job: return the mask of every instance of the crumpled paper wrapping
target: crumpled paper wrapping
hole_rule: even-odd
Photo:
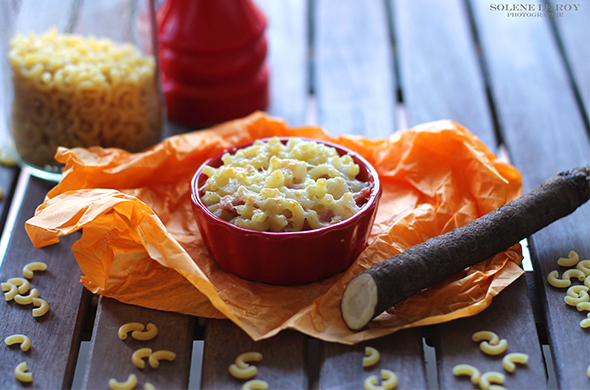
[[[522,274],[520,246],[513,247],[409,298],[375,319],[363,331],[351,332],[341,320],[340,301],[345,284],[357,273],[410,247],[469,222],[520,196],[522,179],[516,169],[497,159],[471,132],[451,121],[437,121],[394,133],[390,138],[374,140],[352,135],[330,136],[318,127],[289,128],[284,122],[261,113],[254,114],[210,129],[171,137],[142,153],[131,154],[117,149],[88,148],[59,149],[55,158],[66,165],[61,181],[52,189],[25,227],[36,248],[56,243],[60,237],[83,228],[82,238],[71,247],[84,275],[81,281],[91,291],[129,304],[205,317],[230,319],[256,340],[270,337],[285,329],[294,329],[322,340],[350,344],[382,336],[404,328],[434,324],[476,314],[489,306],[493,297]],[[304,285],[281,287],[246,281],[220,268],[206,251],[191,210],[189,184],[192,176],[205,160],[227,148],[259,138],[273,136],[300,136],[335,142],[360,153],[377,169],[383,186],[383,194],[367,248],[347,271],[322,281]]]

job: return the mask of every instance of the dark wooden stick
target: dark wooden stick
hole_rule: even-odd
[[[351,280],[344,290],[341,306],[343,320],[349,328],[356,330],[361,329],[379,314],[423,289],[436,284],[470,266],[485,260],[508,248],[557,220],[570,214],[587,201],[590,196],[590,165],[583,168],[578,168],[553,176],[529,193],[479,218],[464,226],[428,240],[380,263],[361,273]]]

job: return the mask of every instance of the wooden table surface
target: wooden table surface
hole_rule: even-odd
[[[578,325],[583,315],[563,303],[563,291],[548,286],[546,275],[556,267],[556,260],[574,250],[584,259],[590,258],[590,203],[527,239],[532,269],[496,297],[490,308],[476,316],[434,326],[412,329],[354,346],[327,343],[290,331],[256,344],[228,320],[207,320],[126,305],[113,300],[94,297],[79,283],[81,273],[70,248],[80,235],[69,235],[58,244],[42,249],[34,249],[23,227],[53,184],[33,177],[17,167],[0,167],[0,184],[5,192],[0,204],[0,223],[2,227],[0,281],[18,274],[25,262],[45,261],[52,270],[34,281],[52,307],[49,315],[34,319],[27,308],[9,303],[0,305],[0,338],[25,328],[37,347],[23,354],[17,346],[0,346],[0,388],[70,388],[74,382],[83,389],[108,388],[108,378],[126,379],[129,372],[138,374],[140,388],[148,381],[160,389],[202,388],[240,388],[241,382],[229,377],[227,368],[239,352],[258,350],[266,356],[258,376],[268,381],[272,389],[359,389],[367,376],[387,367],[399,374],[399,388],[473,389],[478,387],[452,374],[454,364],[470,362],[483,371],[502,371],[500,359],[485,357],[469,340],[473,329],[489,329],[509,340],[512,351],[526,352],[530,357],[528,364],[505,376],[508,389],[589,388],[590,332]],[[505,157],[522,173],[525,193],[558,172],[590,164],[590,0],[580,0],[567,11],[568,2],[531,0],[526,2],[478,0],[256,0],[268,17],[269,61],[272,70],[270,114],[285,118],[290,125],[319,124],[332,134],[359,134],[371,138],[387,137],[398,130],[433,120],[452,119],[470,129],[493,151]],[[129,361],[128,354],[139,346],[133,339],[116,343],[113,331],[126,321],[158,322],[162,336],[148,343],[153,350],[166,346],[178,353],[174,365],[163,362],[159,370],[139,370]],[[383,357],[376,368],[368,370],[358,366],[365,344],[379,348]],[[34,372],[35,383],[24,386],[15,379],[12,367],[24,360]],[[510,15],[509,8],[524,4],[558,10],[551,16],[536,11]],[[202,354],[192,346],[203,345]]]

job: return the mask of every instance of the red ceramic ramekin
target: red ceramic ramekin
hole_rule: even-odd
[[[202,171],[204,165],[218,167],[222,165],[221,156],[228,151],[232,155],[237,149],[249,146],[251,143],[229,149],[205,162],[198,170],[191,181],[192,205],[195,218],[207,249],[219,265],[226,270],[248,280],[278,285],[302,284],[320,280],[334,275],[347,269],[366,247],[369,234],[373,224],[379,199],[382,192],[377,172],[365,159],[356,153],[336,144],[317,140],[312,140],[335,148],[340,155],[349,154],[360,168],[357,179],[371,183],[372,189],[367,201],[356,214],[345,220],[319,229],[293,232],[273,232],[252,230],[239,227],[216,216],[203,204],[199,190],[208,178]],[[289,138],[282,138],[284,143]]]

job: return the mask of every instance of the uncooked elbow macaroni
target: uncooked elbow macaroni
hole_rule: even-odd
[[[146,358],[150,358],[149,357],[152,353],[152,349],[148,348],[143,348],[136,350],[132,355],[132,361],[135,366],[141,369],[144,369],[146,364],[144,360],[142,359]]]
[[[472,335],[472,339],[474,342],[487,341],[492,345],[496,345],[498,344],[500,340],[499,336],[495,333],[491,331],[478,331]]]
[[[243,380],[247,380],[252,378],[257,375],[258,370],[256,366],[248,364],[248,362],[256,361],[257,362],[262,361],[263,357],[262,353],[256,352],[246,352],[241,354],[236,358],[234,364],[229,365],[229,372],[234,378]]]
[[[25,296],[25,295],[18,294],[14,296],[14,298],[15,302],[21,305],[27,305],[33,303],[33,298],[37,298],[39,296],[38,289],[34,288],[30,290],[29,294]]]
[[[29,291],[30,287],[30,282],[26,279],[18,277],[14,278],[11,278],[7,280],[7,282],[17,286],[18,287],[18,291],[21,295]]]
[[[379,383],[378,385],[379,379],[376,375],[372,375],[366,378],[364,382],[364,390],[390,390],[395,389],[398,383],[398,378],[396,374],[390,370],[384,369],[380,371],[382,380],[380,385]]]
[[[475,342],[480,342],[480,349],[485,353],[489,355],[498,355],[504,352],[507,348],[508,342],[504,339],[500,339],[494,332],[488,331],[480,331],[472,334],[472,340]]]
[[[45,271],[47,268],[47,264],[43,262],[32,262],[25,265],[22,270],[24,276],[28,279],[32,279],[34,275],[34,271]]]
[[[141,330],[134,330],[131,335],[134,339],[142,341],[147,341],[152,339],[155,338],[158,332],[157,326],[152,323],[148,323],[145,331]]]
[[[467,364],[460,364],[453,367],[453,376],[469,376],[472,383],[474,384],[478,384],[481,376],[480,371],[475,367],[471,365]]]
[[[261,380],[249,380],[243,384],[241,389],[244,390],[266,390],[269,388],[269,384],[265,381]]]
[[[379,362],[380,358],[380,354],[378,350],[372,347],[366,345],[365,350],[365,355],[362,360],[362,365],[366,368],[371,367],[375,365]]]
[[[578,263],[579,259],[579,255],[574,251],[570,251],[568,255],[568,258],[559,258],[558,261],[558,265],[566,267],[570,267],[575,265]]]
[[[162,122],[159,91],[156,80],[155,57],[142,55],[137,48],[130,44],[118,44],[105,38],[85,37],[73,34],[61,34],[54,29],[42,34],[17,35],[11,41],[8,55],[13,77],[14,97],[12,108],[12,131],[16,148],[23,160],[40,167],[47,164],[55,165],[54,155],[58,146],[73,147],[79,146],[88,147],[98,145],[106,147],[118,147],[131,151],[139,151],[157,142],[160,136]]]
[[[5,293],[5,300],[8,301],[13,300],[14,298],[18,293],[18,287],[15,285],[11,283],[3,282],[1,285],[2,289]]]
[[[17,334],[6,337],[4,341],[7,345],[11,345],[19,343],[22,351],[25,352],[29,350],[32,344],[30,338],[25,335],[20,334]]]
[[[506,339],[501,339],[497,345],[492,345],[487,342],[488,341],[482,341],[480,344],[480,350],[486,354],[495,356],[503,353],[507,350],[508,343]]]
[[[155,369],[155,368],[159,367],[159,361],[162,360],[172,361],[176,359],[176,355],[174,352],[166,350],[161,350],[153,352],[150,356],[149,355],[148,361],[151,367]]]
[[[137,377],[135,374],[130,374],[125,382],[118,382],[116,379],[112,378],[108,382],[111,389],[114,390],[129,390],[134,389],[138,382]]]
[[[253,365],[249,365],[249,366],[245,368],[241,368],[239,367],[235,364],[231,364],[229,367],[229,371],[230,375],[237,379],[246,380],[250,379],[256,376],[256,375],[258,371],[257,367]]]
[[[32,372],[28,372],[27,370],[27,366],[26,362],[22,362],[15,367],[14,372],[16,378],[21,382],[25,383],[29,383],[33,381],[33,376]]]
[[[482,390],[486,390],[490,387],[492,383],[494,384],[498,384],[500,385],[504,383],[505,379],[505,378],[504,374],[497,372],[491,371],[485,373],[481,375],[479,385]]]
[[[132,331],[143,331],[145,327],[144,325],[140,323],[133,322],[131,323],[127,323],[121,326],[118,330],[118,335],[121,340],[125,340],[128,336],[128,333]]]
[[[523,353],[511,353],[506,355],[505,355],[502,361],[503,368],[508,372],[514,372],[516,368],[516,363],[523,364],[527,364],[529,356]]]
[[[582,260],[584,261],[580,261],[576,266],[576,268],[582,271],[586,276],[590,276],[590,260]]]
[[[258,362],[262,361],[263,357],[262,353],[256,352],[247,352],[241,354],[236,358],[235,363],[238,368],[245,369],[251,366],[247,363],[249,362],[254,362],[252,361]]]
[[[320,228],[346,219],[357,213],[368,198],[371,189],[370,184],[356,179],[360,168],[349,155],[340,156],[334,148],[314,141],[291,137],[284,145],[276,136],[266,142],[256,141],[251,146],[239,149],[234,155],[227,153],[222,157],[223,165],[218,168],[205,166],[202,173],[209,177],[200,190],[202,201],[216,216],[243,228],[265,231],[298,231]]]
[[[568,279],[566,280],[559,278],[559,273],[557,270],[553,270],[548,274],[547,279],[548,283],[553,286],[559,288],[566,288],[570,286],[572,282]]]
[[[33,315],[34,317],[38,317],[42,316],[48,312],[49,308],[48,303],[44,300],[40,298],[33,298],[32,301],[33,304],[36,308],[32,310]]]

